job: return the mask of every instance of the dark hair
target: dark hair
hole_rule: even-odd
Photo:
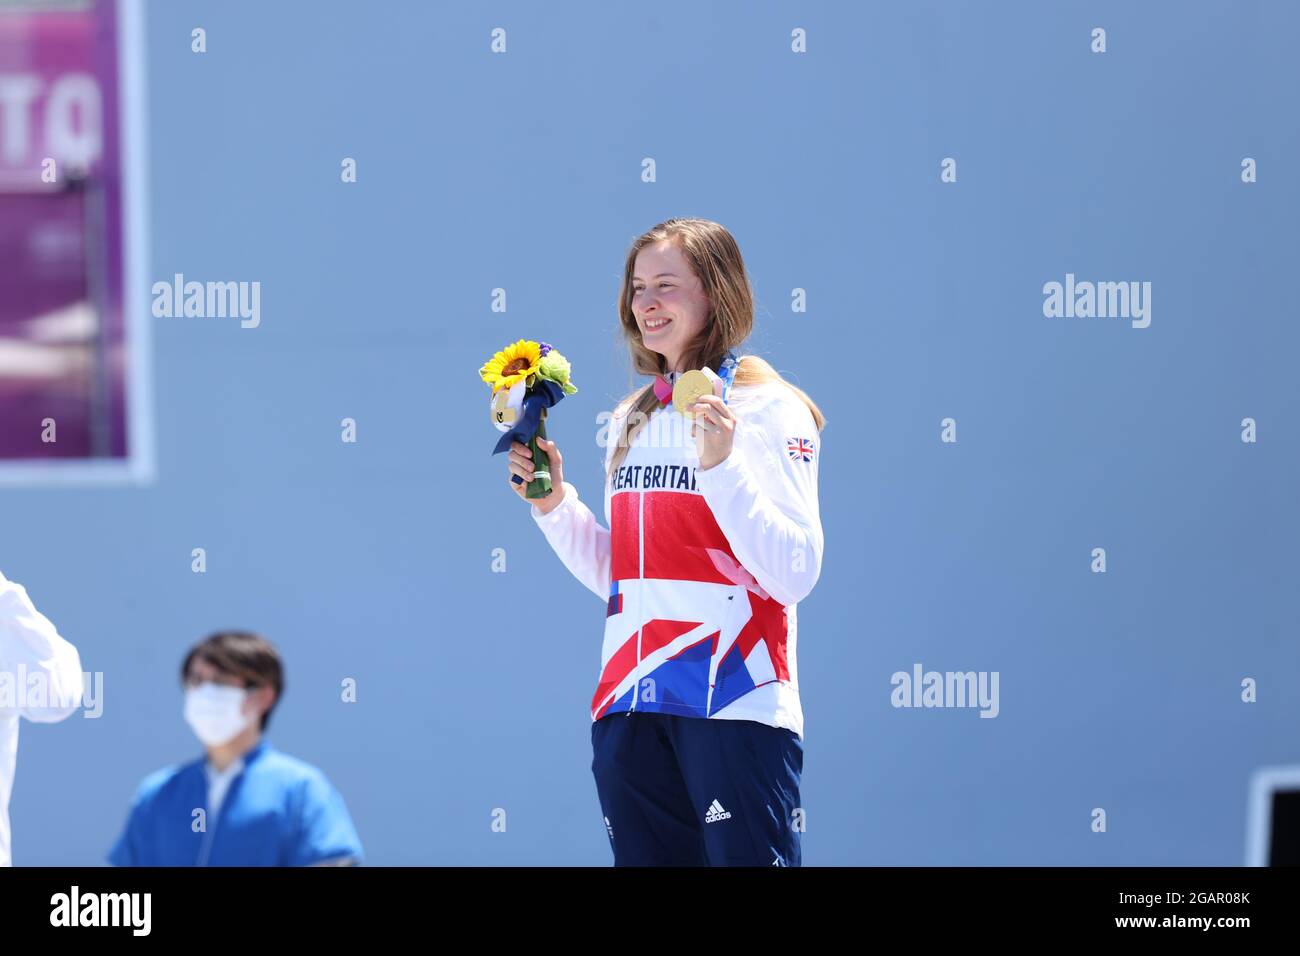
[[[246,686],[271,686],[276,692],[271,706],[261,718],[261,729],[265,729],[284,689],[283,661],[274,646],[258,634],[244,631],[223,631],[214,633],[191,648],[183,661],[180,674],[182,683],[186,682],[192,662],[196,659],[201,659],[224,674],[242,679]]]

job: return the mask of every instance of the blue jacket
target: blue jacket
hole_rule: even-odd
[[[208,781],[205,771],[206,757],[155,772],[144,779],[136,793],[124,831],[108,855],[108,862],[117,866],[303,866],[346,857],[360,863],[363,849],[342,797],[318,768],[276,750],[264,739],[243,756],[244,768],[231,782],[216,819],[207,818]]]

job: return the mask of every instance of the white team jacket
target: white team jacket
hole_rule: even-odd
[[[738,420],[732,451],[722,463],[701,471],[690,420],[669,404],[653,413],[604,490],[605,528],[566,479],[564,501],[547,515],[533,505],[532,515],[556,553],[577,579],[607,604],[599,683],[590,708],[593,721],[611,713],[638,710],[696,717],[752,720],[804,734],[796,665],[796,605],[813,589],[822,569],[823,539],[818,502],[820,439],[809,407],[785,385],[778,382],[732,387],[728,402]],[[626,409],[609,423],[604,462],[608,470]]]
[[[15,771],[20,716],[35,722],[57,722],[67,717],[80,705],[83,691],[83,678],[78,650],[58,634],[53,624],[34,607],[23,587],[8,580],[0,573],[0,866],[10,866],[10,827],[8,809]]]

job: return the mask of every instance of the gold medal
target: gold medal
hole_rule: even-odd
[[[692,407],[701,396],[713,393],[713,383],[702,370],[689,370],[679,376],[673,387],[673,406],[686,417],[693,417]]]

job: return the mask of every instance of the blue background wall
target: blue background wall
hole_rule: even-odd
[[[718,219],[738,237],[758,295],[755,350],[814,396],[828,417],[821,480],[826,570],[800,612],[800,682],[806,716],[805,864],[1240,864],[1248,773],[1259,764],[1300,762],[1296,593],[1300,406],[1296,390],[1297,6],[1286,3],[966,3],[348,4],[201,2],[149,4],[152,279],[261,281],[262,327],[245,330],[234,320],[152,319],[159,479],[150,488],[5,490],[4,566],[105,677],[104,717],[24,729],[12,811],[16,864],[96,863],[114,840],[136,781],[160,765],[196,756],[174,672],[187,645],[219,626],[258,628],[287,655],[289,688],[271,727],[273,743],[324,768],[344,793],[372,864],[602,864],[612,859],[590,775],[588,703],[597,677],[603,609],[563,568],[507,484],[475,370],[494,349],[519,337],[545,338],[570,355],[580,389],[551,420],[572,480],[588,501],[599,501],[598,415],[635,384],[616,339],[618,277],[632,237],[673,214]],[[928,669],[1000,671],[1001,714],[892,708],[890,675],[918,662]],[[1082,279],[1152,281],[1152,321],[1044,318],[1042,285],[1070,272]],[[489,54],[491,28],[507,29],[508,54]],[[342,157],[358,159],[358,183],[340,183]],[[808,30],[808,54],[789,52],[792,28]],[[958,443],[939,442],[941,418],[957,419]],[[939,182],[939,161],[957,158],[958,182]],[[1240,702],[1242,678],[1259,680],[1258,703]],[[1092,548],[1107,548],[1108,573],[1090,573]],[[1258,183],[1239,181],[1244,156],[1259,161]],[[358,443],[340,442],[341,418],[357,419]],[[194,26],[207,29],[208,53],[189,52]],[[1108,53],[1089,51],[1094,26],[1107,28]],[[343,678],[358,680],[358,703],[339,702]],[[1090,832],[1091,808],[1107,809],[1108,832]],[[1239,440],[1244,416],[1258,421],[1258,444]],[[207,549],[208,573],[190,572],[193,547]],[[639,181],[644,156],[657,160],[658,182]],[[808,312],[790,311],[793,288],[807,289]],[[491,572],[495,547],[507,548],[508,573]],[[506,314],[489,310],[496,286],[508,291]],[[507,832],[490,832],[494,807],[508,812]]]

